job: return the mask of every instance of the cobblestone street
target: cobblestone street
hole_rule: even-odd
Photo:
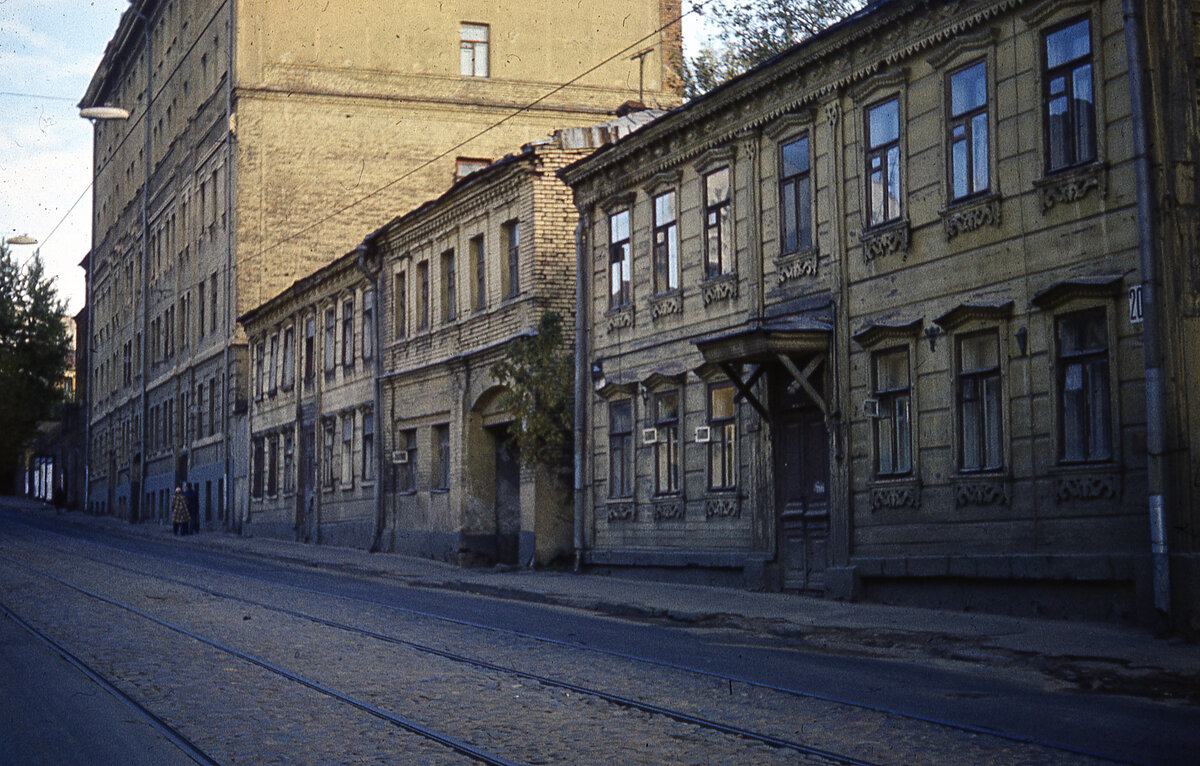
[[[522,629],[488,626],[482,616],[505,605],[474,596],[479,623],[392,602],[373,577],[342,577],[315,589],[300,568],[280,580],[231,557],[228,568],[188,560],[189,539],[172,541],[179,556],[117,540],[87,540],[10,524],[0,532],[0,576],[6,584],[2,605],[52,639],[164,721],[211,760],[221,764],[440,763],[827,763],[1096,763],[1083,754],[997,736],[808,693],[790,683],[749,683],[719,670],[719,657],[696,656],[688,667],[648,661],[640,644],[645,625],[613,618],[582,618],[576,610],[543,607],[547,623],[584,626],[565,641],[531,622]],[[697,637],[735,657],[761,648],[762,638],[725,628],[694,628],[665,634],[683,645]],[[602,634],[627,635],[624,651],[600,648]],[[878,684],[895,683],[881,665]],[[796,652],[780,646],[780,663]],[[438,736],[463,746],[448,747]]]

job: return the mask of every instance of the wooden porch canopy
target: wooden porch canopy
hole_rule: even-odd
[[[707,363],[716,365],[734,385],[740,397],[745,398],[767,422],[771,421],[771,414],[751,390],[766,370],[766,363],[779,362],[786,368],[793,378],[825,416],[829,418],[829,408],[824,400],[808,379],[826,358],[833,329],[831,324],[818,319],[800,316],[762,321],[724,334],[696,340],[695,344]],[[756,365],[748,377],[743,378],[739,366],[746,363]],[[796,358],[806,356],[812,357],[803,370],[797,365]]]

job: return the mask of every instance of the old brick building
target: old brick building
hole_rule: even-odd
[[[565,319],[567,338],[573,328],[575,211],[568,189],[553,173],[610,139],[629,132],[662,112],[644,111],[627,115],[594,128],[568,129],[529,145],[463,178],[444,194],[398,217],[368,236],[359,247],[240,317],[249,341],[251,377],[249,419],[250,504],[243,528],[261,534],[400,551],[464,563],[548,561],[571,553],[570,489],[554,471],[521,463],[508,433],[514,417],[500,405],[500,388],[489,370],[513,339],[536,332],[542,314],[552,310]]]
[[[287,3],[276,0],[136,0],[123,16],[80,105],[117,107],[129,113],[126,120],[96,120],[93,242],[87,273],[90,333],[89,506],[130,518],[163,518],[173,484],[187,480],[200,486],[202,520],[227,525],[242,517],[250,492],[246,465],[237,461],[249,448],[237,442],[249,389],[247,348],[234,319],[333,259],[344,247],[409,205],[444,190],[453,178],[559,126],[594,123],[643,90],[647,102],[673,104],[668,61],[678,50],[677,0],[535,4],[536,15],[475,0],[459,4],[411,3],[400,8],[368,0],[327,3]],[[654,50],[649,59],[613,61],[565,87],[556,86],[634,42]]]
[[[1148,22],[1178,31],[1164,43],[1124,22],[1121,1],[878,2],[745,75],[566,169],[585,228],[577,418],[584,458],[577,480],[578,547],[583,563],[829,595],[1123,619],[1156,606],[1196,614],[1198,480],[1196,342],[1195,177],[1195,68],[1189,4],[1156,5]],[[1164,339],[1162,413],[1147,408],[1151,336]],[[1167,289],[1140,314],[1147,263],[1162,264]],[[1143,127],[1158,139],[1149,175],[1135,134]],[[1147,108],[1136,98],[1130,60],[1144,76]],[[1145,53],[1127,52],[1127,33],[1133,41],[1157,40]],[[1147,222],[1171,229],[1170,238],[1144,237]]]

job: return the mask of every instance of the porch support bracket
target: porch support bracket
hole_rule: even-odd
[[[755,409],[765,421],[770,422],[771,418],[769,412],[755,396],[749,387],[760,377],[761,366],[753,375],[749,382],[744,382],[741,378],[733,364],[726,362],[721,362],[718,366],[739,392]]]
[[[809,377],[825,359],[825,354],[818,354],[813,357],[803,370],[799,369],[791,358],[785,354],[778,352],[777,357],[796,382],[806,393],[811,400],[820,410],[828,423],[829,417],[829,410],[825,401],[808,380]]]

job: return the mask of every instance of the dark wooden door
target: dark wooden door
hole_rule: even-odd
[[[495,446],[495,495],[494,499],[496,540],[496,558],[498,563],[516,564],[519,550],[520,518],[520,465],[517,450],[506,425],[491,429]]]
[[[824,571],[828,563],[829,511],[828,493],[829,451],[827,432],[822,414],[814,408],[786,409],[778,414],[775,429],[776,484],[779,525],[778,536],[784,588],[788,590],[822,591]]]

